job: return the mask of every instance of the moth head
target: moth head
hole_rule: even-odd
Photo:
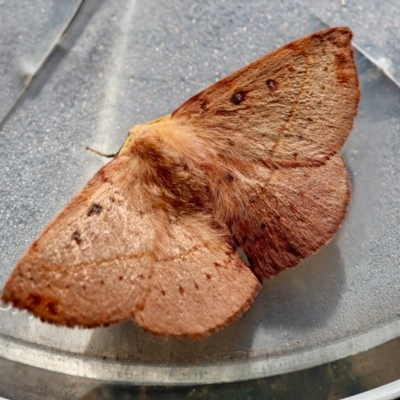
[[[130,129],[128,133],[128,135],[119,152],[118,155],[129,154],[131,149],[132,145],[136,139],[144,134],[146,134],[147,130],[146,125],[136,125]]]
[[[160,123],[162,124],[166,121],[170,119],[170,114],[165,116],[161,117],[151,121],[145,124],[136,125],[129,130],[127,138],[123,144],[118,154],[119,155],[125,154],[129,154],[132,145],[136,139],[140,137],[149,133],[149,132],[154,130],[152,125],[156,125]]]

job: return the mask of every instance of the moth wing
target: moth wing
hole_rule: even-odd
[[[139,325],[157,334],[165,335],[201,337],[229,323],[249,307],[259,287],[259,283],[253,274],[242,262],[227,243],[223,234],[212,227],[211,216],[190,215],[171,222],[167,212],[153,202],[153,198],[141,188],[139,181],[129,166],[130,158],[121,155],[101,169],[84,188],[49,225],[23,256],[8,280],[2,294],[2,300],[31,311],[46,321],[64,325],[90,327],[117,322],[133,317]]]
[[[264,167],[259,167],[253,170],[251,190],[242,193],[245,200],[240,215],[232,216],[228,221],[235,242],[244,249],[250,260],[253,272],[261,281],[266,278],[270,278],[288,268],[294,267],[302,260],[316,252],[321,247],[330,241],[340,227],[347,212],[348,205],[351,199],[350,183],[343,158],[339,155],[334,155],[324,164],[320,166],[276,169],[272,171]]]
[[[200,338],[226,326],[248,309],[260,288],[257,278],[227,243],[226,239],[212,232],[208,222],[193,216],[187,218],[171,230],[173,240],[185,246],[174,258],[159,259],[155,264],[153,273],[149,283],[149,290],[143,307],[135,315],[135,319],[140,326],[157,334],[167,334],[177,336],[190,336],[194,338]]]
[[[341,149],[352,127],[360,96],[357,76],[351,45],[352,34],[349,28],[330,28],[295,41],[272,52],[216,83],[188,100],[172,114],[172,119],[189,128],[196,136],[197,140],[201,140],[225,160],[260,161],[267,165],[282,166],[317,165],[326,162],[329,157]]]
[[[347,28],[333,28],[307,36],[282,47],[234,73],[191,98],[173,113],[171,118],[191,132],[193,142],[201,143],[215,159],[210,181],[214,212],[217,220],[228,227],[237,245],[243,248],[251,261],[252,269],[260,280],[271,277],[284,269],[296,266],[301,260],[312,254],[331,239],[343,222],[351,196],[349,182],[344,160],[336,154],[342,147],[353,125],[360,97],[357,75],[351,45],[351,31]]]

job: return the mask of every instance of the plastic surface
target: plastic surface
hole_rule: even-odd
[[[2,94],[0,105],[0,122],[13,107],[29,85],[34,75],[38,73],[43,64],[53,49],[58,44],[62,34],[78,10],[82,0],[48,1],[39,0],[33,3],[7,2],[0,2],[0,68],[2,72],[0,78],[0,90]]]
[[[0,126],[1,143],[0,150],[0,281],[2,285],[25,249],[46,224],[106,161],[84,150],[87,144],[105,152],[116,152],[131,126],[170,113],[190,96],[256,58],[294,39],[325,27],[320,21],[349,24],[355,30],[355,42],[372,61],[377,58],[364,45],[368,39],[385,55],[388,32],[374,24],[375,32],[360,25],[366,18],[362,11],[374,6],[374,2],[363,2],[363,9],[343,11],[344,4],[311,5],[307,2],[204,2],[112,1],[86,1],[64,36],[24,95]],[[6,359],[61,373],[109,382],[129,382],[135,384],[188,384],[236,381],[274,375],[306,368],[354,354],[400,336],[400,297],[399,210],[400,92],[396,82],[396,68],[389,77],[361,54],[356,52],[362,92],[360,111],[344,152],[352,179],[353,199],[346,221],[334,240],[313,257],[266,283],[255,303],[243,318],[226,329],[200,341],[158,338],[142,331],[132,323],[91,330],[61,328],[42,323],[25,312],[17,311],[5,305],[0,306],[0,356]],[[374,16],[396,25],[396,12],[388,2]],[[29,21],[30,11],[21,5],[21,11]],[[400,38],[390,36],[391,40],[400,45]],[[13,68],[2,56],[1,64]],[[12,37],[11,26],[7,37]]]

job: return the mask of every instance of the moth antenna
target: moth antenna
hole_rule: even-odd
[[[88,150],[100,156],[109,158],[113,158],[117,156],[118,154],[119,153],[106,154],[97,150],[92,148],[93,147],[87,146],[86,145],[86,150]]]

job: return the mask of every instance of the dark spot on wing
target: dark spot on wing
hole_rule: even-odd
[[[103,208],[99,203],[93,203],[90,207],[87,212],[87,216],[91,216],[95,214],[100,214],[102,212]]]
[[[271,91],[276,91],[278,89],[278,85],[276,81],[272,79],[268,79],[267,81],[266,79],[266,84]]]
[[[42,301],[42,297],[40,295],[30,294],[27,299],[27,303],[28,302],[30,306],[35,307],[33,306],[38,306]]]
[[[233,174],[229,171],[227,171],[226,175],[226,179],[228,182],[232,182],[234,179],[234,178]]]
[[[75,241],[77,245],[81,244],[82,240],[81,235],[79,232],[79,231],[75,230],[71,236],[71,239]]]
[[[179,285],[179,292],[182,296],[184,294],[184,290],[181,285],[180,287]]]
[[[255,204],[257,201],[257,197],[256,195],[252,195],[249,199],[249,203],[251,204]]]
[[[235,92],[231,97],[231,102],[236,105],[238,105],[244,101],[245,99],[246,93],[242,91],[238,92]]]
[[[55,301],[51,301],[46,305],[46,308],[52,315],[56,315],[57,313],[57,303]]]
[[[266,228],[266,224],[265,223],[261,223],[260,225],[261,229],[265,229]]]
[[[106,174],[104,167],[102,168],[98,171],[98,175],[102,181],[106,183],[106,182],[110,182],[111,184],[113,183],[109,181],[109,179]]]
[[[208,102],[204,100],[204,102],[203,100],[200,104],[201,109],[205,110],[207,108]]]

